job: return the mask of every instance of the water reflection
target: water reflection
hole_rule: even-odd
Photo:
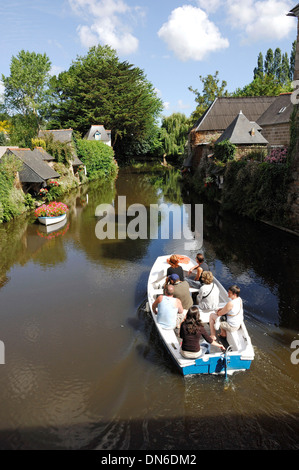
[[[25,216],[11,223],[0,226],[0,265],[1,339],[5,344],[6,364],[0,367],[0,448],[49,449],[144,449],[259,448],[295,448],[298,431],[298,368],[291,364],[289,346],[298,325],[297,240],[269,227],[222,214],[217,207],[204,205],[204,243],[202,249],[214,273],[226,287],[237,281],[240,285],[245,303],[246,321],[255,348],[256,358],[250,371],[233,377],[229,390],[223,395],[223,379],[216,377],[191,377],[186,380],[178,375],[144,310],[148,273],[156,257],[162,254],[177,252],[194,256],[200,247],[195,246],[186,253],[182,240],[98,240],[95,231],[96,224],[95,209],[101,203],[113,204],[117,212],[117,199],[120,194],[127,196],[127,204],[140,203],[146,207],[164,201],[180,204],[177,196],[180,183],[174,176],[159,178],[137,170],[121,171],[115,184],[94,183],[68,195],[64,201],[70,208],[67,224],[50,239],[40,236],[40,227],[31,216]],[[190,195],[181,192],[184,205],[191,203]],[[192,218],[187,213],[190,230],[194,229]],[[221,410],[214,404],[218,402],[221,393]]]

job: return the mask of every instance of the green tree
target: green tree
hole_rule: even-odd
[[[174,113],[168,117],[164,117],[162,121],[161,127],[161,131],[160,140],[165,154],[174,156],[178,155],[182,155],[184,152],[188,137],[188,133],[190,126],[190,122],[188,118],[182,113]]]
[[[254,79],[258,77],[262,77],[264,73],[264,63],[263,54],[260,52],[258,57],[257,66],[254,70]]]
[[[283,84],[287,84],[290,80],[290,74],[291,76],[290,69],[290,63],[287,52],[286,53],[282,55],[281,69],[280,76],[280,82]]]
[[[218,77],[219,72],[217,70],[214,75],[209,74],[208,76],[204,77],[201,76],[199,77],[203,85],[202,93],[199,92],[198,89],[193,89],[191,86],[187,88],[196,95],[195,99],[197,106],[191,117],[193,121],[199,119],[208,108],[212,104],[216,97],[229,96],[228,92],[225,89],[227,85],[227,82],[223,80],[219,85],[220,80]]]
[[[292,44],[292,48],[290,58],[290,68],[289,73],[290,73],[289,77],[290,81],[293,81],[294,74],[295,68],[295,64],[296,50],[297,42],[295,39]]]
[[[141,141],[149,136],[157,118],[162,110],[162,102],[157,96],[152,84],[147,79],[143,71],[127,62],[120,62],[115,51],[108,46],[97,46],[90,49],[86,56],[78,57],[72,64],[68,71],[62,73],[57,77],[52,78],[51,85],[56,103],[52,107],[52,121],[49,127],[71,127],[84,135],[92,124],[103,124],[105,128],[112,131],[112,140],[114,149],[119,156],[118,148],[123,147],[125,142],[135,141]]]
[[[270,48],[269,48],[266,54],[264,65],[264,73],[269,76],[270,75],[274,76],[275,75],[274,62],[274,57],[273,50]]]
[[[37,126],[40,124],[41,112],[45,102],[47,92],[47,88],[50,76],[51,63],[46,54],[31,52],[22,50],[16,57],[12,56],[10,67],[10,76],[6,77],[2,74],[2,81],[5,87],[4,96],[4,104],[5,108],[9,114],[14,114],[18,113],[24,116],[35,117]]]
[[[252,82],[241,89],[237,89],[232,96],[278,96],[280,93],[292,91],[290,83],[285,84],[281,84],[279,80],[271,75],[265,75],[262,77],[256,77]]]

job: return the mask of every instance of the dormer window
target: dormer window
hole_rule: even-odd
[[[278,114],[279,114],[283,113],[286,109],[286,107],[282,107],[279,111]]]
[[[101,133],[98,131],[96,131],[96,133],[94,135],[95,140],[99,141],[100,139],[101,141]]]

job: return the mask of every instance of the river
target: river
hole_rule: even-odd
[[[181,239],[138,239],[100,240],[96,235],[96,208],[103,203],[115,206],[118,196],[126,196],[127,207],[135,202],[148,208],[151,204],[174,203],[184,209],[194,200],[186,189],[180,191],[174,179],[163,180],[161,173],[151,174],[140,168],[121,170],[115,184],[92,183],[71,194],[64,200],[70,207],[66,224],[54,232],[48,233],[30,214],[0,226],[0,339],[5,346],[5,364],[0,364],[0,449],[35,449],[159,450],[246,449],[298,449],[299,352],[294,349],[294,341],[299,340],[299,280],[298,276],[299,246],[297,237],[264,224],[221,213],[218,207],[203,204],[203,245],[196,237],[191,248]],[[245,321],[255,349],[255,358],[249,370],[232,375],[227,391],[221,376],[181,377],[158,338],[145,308],[147,277],[156,256],[175,252],[194,257],[197,252],[203,252],[212,271],[226,288],[235,282],[240,286],[245,310]]]

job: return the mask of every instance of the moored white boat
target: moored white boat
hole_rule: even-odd
[[[45,225],[49,225],[58,223],[64,221],[66,217],[66,213],[59,216],[51,217],[46,216],[44,217],[38,217],[38,221],[42,224]]]
[[[170,266],[167,261],[171,255],[157,257],[149,275],[147,288],[148,300],[148,306],[160,337],[164,343],[174,361],[183,375],[196,374],[231,374],[237,371],[249,369],[254,356],[254,350],[244,322],[242,324],[238,331],[231,333],[227,331],[227,339],[229,346],[224,354],[216,346],[211,346],[210,351],[206,353],[206,349],[202,346],[202,355],[197,359],[185,359],[180,353],[180,341],[174,330],[164,329],[157,322],[157,316],[152,309],[152,305],[158,295],[163,293],[162,287],[165,281],[167,269]],[[229,299],[226,291],[219,281],[214,277],[214,281],[218,286],[220,293],[220,299],[219,308],[225,305]],[[196,262],[186,257],[182,265],[186,277],[190,268],[196,265]],[[201,319],[208,333],[210,327],[207,325],[211,311],[207,312],[200,312]],[[190,293],[198,291],[194,288],[190,288]]]

